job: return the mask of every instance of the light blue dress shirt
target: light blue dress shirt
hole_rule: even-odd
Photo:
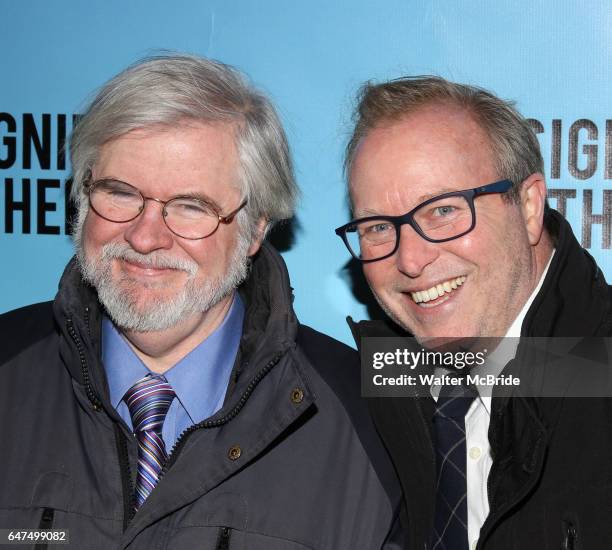
[[[235,293],[232,304],[220,326],[192,351],[163,375],[175,392],[176,396],[172,402],[163,425],[162,435],[168,455],[183,430],[210,417],[222,407],[241,338],[244,315],[244,305],[239,295]],[[108,381],[111,403],[128,426],[132,429],[132,423],[129,410],[123,398],[128,389],[136,382],[148,374],[153,374],[132,350],[125,339],[109,319],[104,317],[102,323],[102,358]]]

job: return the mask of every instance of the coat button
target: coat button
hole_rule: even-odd
[[[304,394],[303,390],[299,388],[296,388],[292,390],[291,395],[291,401],[295,404],[299,404],[303,401],[304,395]]]
[[[233,446],[229,449],[228,454],[228,458],[233,461],[234,461],[240,458],[241,454],[241,448],[238,446]]]

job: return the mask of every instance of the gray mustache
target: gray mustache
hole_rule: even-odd
[[[187,272],[192,277],[198,272],[198,265],[194,262],[186,259],[167,256],[166,253],[159,251],[154,251],[148,254],[142,254],[132,249],[128,244],[120,243],[108,243],[102,247],[101,259],[106,261],[114,259],[120,259],[137,262],[147,267],[175,269]]]

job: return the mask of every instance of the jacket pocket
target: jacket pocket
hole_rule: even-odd
[[[221,527],[219,530],[218,540],[217,541],[216,550],[230,550],[230,541],[232,530],[228,527]]]
[[[575,524],[571,521],[565,520],[567,521],[563,521],[562,527],[563,531],[563,536],[561,550],[579,550],[578,533]]]

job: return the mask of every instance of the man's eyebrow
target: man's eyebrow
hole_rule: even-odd
[[[459,189],[448,187],[436,190],[436,192],[430,193],[425,194],[418,197],[415,206],[416,206],[428,200],[437,196],[451,192],[460,191],[464,190],[463,188]]]
[[[375,210],[372,210],[367,208],[365,209],[361,209],[358,211],[354,211],[353,214],[354,218],[358,218],[374,216],[382,216],[386,215],[379,212]]]
[[[452,192],[464,190],[448,187],[437,190],[434,192],[418,196],[413,207],[406,211],[407,213],[417,206],[426,201],[437,196]],[[353,212],[355,218],[367,217],[374,216],[389,216],[390,214],[386,213],[382,213],[376,210],[368,208],[363,208],[356,212]]]

